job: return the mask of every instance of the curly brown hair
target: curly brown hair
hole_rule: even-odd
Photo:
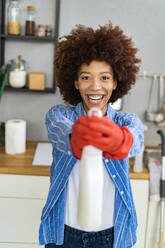
[[[64,100],[72,105],[76,105],[82,101],[79,91],[75,88],[74,83],[78,76],[78,72],[80,67],[83,63],[90,64],[90,62],[94,60],[99,61],[104,61],[108,63],[112,68],[114,74],[114,78],[117,82],[117,88],[113,92],[108,102],[114,103],[113,102],[127,94],[131,87],[136,81],[136,74],[139,70],[139,64],[141,60],[135,56],[138,50],[139,49],[135,48],[131,38],[125,35],[119,26],[113,27],[112,23],[108,23],[107,25],[103,26],[99,26],[99,28],[95,30],[90,27],[86,27],[83,25],[78,25],[71,31],[69,35],[64,36],[59,39],[63,39],[58,42],[54,63],[55,67],[55,75],[57,83]]]

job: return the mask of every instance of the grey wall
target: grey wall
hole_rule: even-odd
[[[96,28],[100,24],[106,24],[110,19],[114,25],[120,25],[121,27],[128,36],[132,37],[136,46],[140,49],[138,54],[142,61],[141,72],[146,71],[150,74],[165,74],[165,24],[165,0],[138,0],[140,1],[122,0],[61,0],[60,25],[60,35],[66,34],[77,24],[82,24]],[[50,107],[55,104],[60,104],[63,102],[58,89],[55,94],[18,93],[6,92],[4,94],[0,106],[0,121],[5,121],[14,118],[21,118],[27,120],[27,140],[47,140],[47,136],[44,124],[44,118],[45,114]],[[151,83],[151,79],[138,78],[135,86],[127,96],[123,100],[124,102],[122,111],[133,112],[139,115],[141,119],[148,127],[148,132],[145,133],[145,144],[150,145],[156,145],[161,142],[155,131],[159,128],[154,124],[145,122],[144,117],[144,112],[147,107],[148,100]],[[47,55],[47,50],[43,47],[41,58],[33,60],[33,68],[38,68],[38,66],[43,65],[42,70],[48,71],[51,79],[52,54]],[[41,14],[43,7],[46,12],[45,17],[48,13],[49,19],[47,20],[42,20],[40,13],[41,23],[45,21],[52,23],[54,19],[52,17],[49,13],[54,3],[54,0],[41,0],[44,4],[40,8]],[[6,61],[10,57],[15,57],[18,47],[20,48],[17,43],[12,44],[8,43],[6,47]],[[154,110],[158,109],[157,89],[158,83],[155,89],[155,96],[152,103],[153,109]],[[29,52],[23,55],[28,57],[26,58],[31,66]],[[36,0],[28,0],[29,3],[38,4]],[[50,3],[46,8],[45,6],[45,2]],[[34,49],[39,52],[38,48]],[[49,51],[51,51],[51,46]],[[48,84],[50,83],[48,79]]]

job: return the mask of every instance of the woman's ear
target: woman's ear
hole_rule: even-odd
[[[78,90],[79,90],[78,83],[77,79],[76,81],[75,79],[74,84],[75,88]]]
[[[115,79],[113,82],[113,89],[114,91],[117,87],[117,81]]]

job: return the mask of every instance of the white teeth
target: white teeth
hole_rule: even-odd
[[[103,97],[103,95],[99,96],[89,96],[88,94],[88,98],[92,100],[101,100]]]

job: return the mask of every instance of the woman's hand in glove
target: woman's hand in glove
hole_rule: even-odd
[[[120,127],[113,122],[113,121],[106,117],[99,117],[91,116],[89,120],[88,125],[90,132],[87,134],[85,134],[84,138],[86,138],[90,144],[94,146],[103,151],[103,155],[106,157],[114,159],[121,159],[125,158],[128,154],[133,142],[133,137],[132,135],[126,126],[122,126]],[[97,132],[101,134],[101,136],[95,136],[94,138],[93,133]]]
[[[89,117],[87,116],[81,116],[74,124],[72,127],[72,131],[71,138],[70,142],[71,142],[72,151],[74,155],[77,159],[81,159],[82,151],[84,146],[90,145],[91,143],[88,138],[84,137],[89,134],[92,139],[92,140],[97,137],[101,137],[102,134],[101,133],[94,130],[90,130],[89,125],[88,127],[89,121]]]

